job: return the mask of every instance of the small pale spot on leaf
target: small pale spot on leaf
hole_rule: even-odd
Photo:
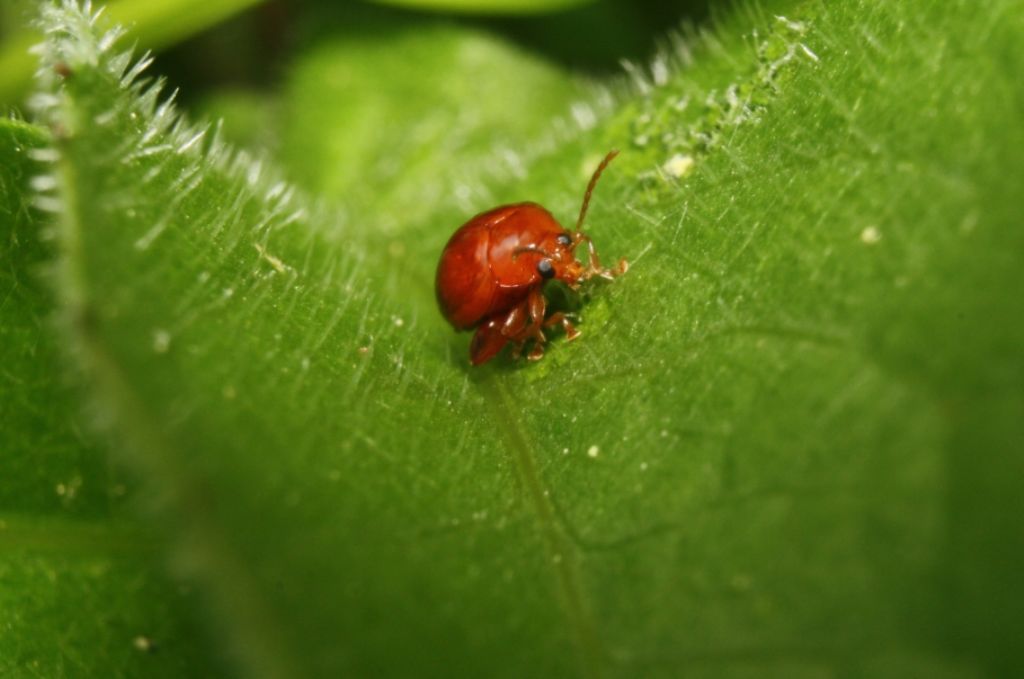
[[[860,234],[860,238],[863,243],[867,245],[873,245],[877,243],[881,240],[882,236],[881,232],[877,227],[872,225],[865,228]]]
[[[662,166],[663,171],[669,176],[677,179],[683,177],[691,171],[695,163],[692,156],[684,154],[675,154],[665,162]]]
[[[156,329],[153,333],[153,341],[152,343],[153,351],[159,354],[166,353],[169,349],[171,342],[171,336],[169,332],[163,329]]]
[[[156,650],[156,645],[150,637],[143,635],[138,635],[133,639],[132,644],[135,649],[144,653],[150,653]]]

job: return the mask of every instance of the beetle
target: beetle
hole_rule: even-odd
[[[581,230],[595,186],[602,173],[619,152],[613,149],[602,160],[589,181],[574,232],[569,232],[541,205],[531,202],[504,205],[476,215],[454,233],[442,251],[436,275],[435,290],[441,312],[457,331],[476,329],[470,345],[470,361],[475,366],[493,359],[509,342],[514,345],[513,357],[519,358],[527,341],[534,342],[526,358],[533,361],[543,358],[546,340],[544,329],[561,325],[570,341],[581,335],[566,313],[559,311],[547,316],[547,303],[542,290],[546,280],[560,280],[572,290],[579,290],[581,284],[594,277],[611,280],[627,271],[628,263],[624,258],[613,268],[602,267],[592,239]],[[576,249],[584,243],[587,247],[587,264],[576,259]]]

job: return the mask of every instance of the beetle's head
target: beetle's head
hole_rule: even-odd
[[[535,263],[536,271],[540,278],[545,280],[558,279],[575,290],[585,281],[596,276],[610,280],[626,271],[629,266],[625,259],[621,260],[616,267],[608,268],[602,267],[596,253],[592,240],[582,232],[575,233],[563,232],[547,237],[539,244],[520,247],[514,250],[513,257],[529,255]],[[585,243],[587,250],[587,264],[582,263],[577,257],[576,249]]]
[[[619,152],[615,149],[606,155],[594,172],[586,189],[575,232],[561,231],[550,231],[540,241],[529,245],[518,247],[513,251],[513,259],[529,253],[536,262],[536,272],[543,279],[558,279],[573,289],[577,289],[581,283],[595,276],[610,280],[626,271],[628,267],[627,261],[623,258],[616,267],[608,268],[602,267],[591,238],[581,230],[586,216],[593,191],[603,171]],[[586,242],[587,256],[586,264],[581,263],[577,257],[576,249]]]
[[[549,280],[556,279],[575,289],[587,276],[587,268],[576,259],[575,248],[581,241],[568,231],[548,235],[538,243],[516,248],[513,253],[513,258],[528,257],[541,280]]]

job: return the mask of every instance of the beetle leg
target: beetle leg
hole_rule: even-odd
[[[528,323],[532,320],[528,313],[528,309],[525,303],[521,303],[510,310],[501,326],[501,333],[508,338],[514,340],[518,338],[528,326]]]
[[[542,331],[544,315],[546,308],[546,301],[540,291],[533,291],[521,304],[515,307],[510,312],[509,321],[506,326],[507,330],[505,333],[510,340],[523,342],[533,339],[540,341],[545,341]]]
[[[583,233],[576,233],[573,249],[580,243],[584,241],[587,243],[588,253],[588,264],[581,277],[584,280],[597,276],[610,280],[625,273],[628,269],[628,261],[625,259],[621,259],[616,267],[612,268],[606,268],[602,266],[594,244],[591,238]]]
[[[509,313],[502,331],[514,345],[512,352],[512,358],[517,361],[521,355],[524,343],[521,337],[529,322],[529,319],[525,303],[516,306]]]
[[[535,326],[538,333],[540,327],[543,323],[546,312],[546,300],[539,287],[530,292],[526,302],[531,323]]]
[[[527,359],[530,361],[536,361],[541,359],[544,355],[545,351],[543,343],[539,341],[535,341],[535,342],[529,353],[527,355]]]
[[[581,334],[570,321],[569,315],[563,312],[557,312],[545,319],[547,303],[540,288],[530,292],[526,300],[512,308],[504,317],[498,316],[489,320],[478,329],[471,348],[474,364],[482,363],[497,354],[506,343],[513,343],[512,358],[517,359],[521,356],[526,343],[532,341],[532,345],[527,356],[527,360],[536,361],[544,356],[547,339],[544,333],[545,328],[561,324],[568,340],[573,340]]]
[[[601,271],[601,266],[598,254],[597,254],[595,245],[591,239],[587,236],[588,258],[589,268],[592,274]]]
[[[561,324],[565,332],[567,341],[571,341],[577,338],[582,334],[572,323],[566,313],[562,312],[556,312],[549,317],[544,323],[544,327],[548,327]]]
[[[528,360],[539,360],[544,354],[544,345],[546,338],[543,332],[546,309],[546,301],[539,288],[531,291],[526,299],[513,310],[517,313],[515,328],[510,325],[508,339],[518,344],[513,356],[518,356],[526,342],[533,340],[533,345],[527,356]]]
[[[543,332],[545,326],[546,300],[539,287],[530,292],[527,303],[532,323],[528,331],[534,340],[534,345],[527,357],[531,361],[539,360],[544,354],[544,345],[547,339]]]
[[[520,357],[526,340],[529,339],[532,320],[530,313],[529,301],[525,300],[510,310],[502,325],[501,332],[514,346],[511,357],[516,360]]]
[[[613,280],[614,278],[623,274],[628,270],[628,261],[624,258],[619,260],[618,265],[614,268],[606,268],[602,267],[593,242],[588,238],[589,261],[588,272],[588,277],[598,276],[607,280]]]
[[[506,321],[499,317],[492,317],[480,325],[474,334],[470,347],[470,356],[472,365],[479,365],[490,360],[502,350],[509,340],[503,333],[503,326]]]

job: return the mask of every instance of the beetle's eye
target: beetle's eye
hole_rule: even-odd
[[[568,247],[572,242],[571,236],[567,233],[563,233],[556,236],[556,240],[561,246]]]
[[[554,276],[555,271],[552,263],[550,259],[545,258],[540,260],[537,266],[537,271],[543,278],[548,279]]]

